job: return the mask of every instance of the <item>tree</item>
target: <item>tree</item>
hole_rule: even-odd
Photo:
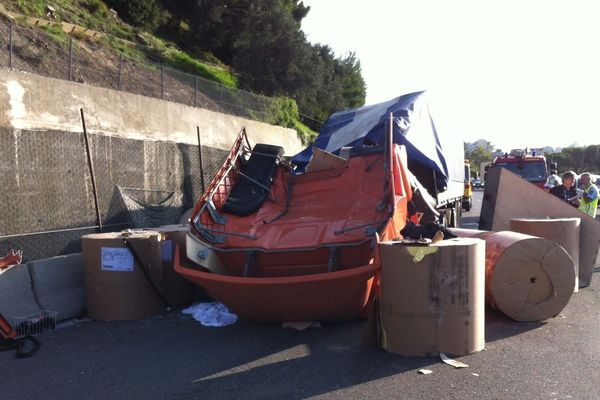
[[[151,32],[155,30],[167,20],[167,16],[161,4],[156,0],[108,0],[107,3],[116,10],[123,19],[135,26]]]
[[[465,151],[465,158],[469,160],[470,167],[472,172],[476,172],[480,170],[481,164],[485,162],[492,162],[492,152],[489,150],[481,146],[475,146],[471,151]],[[465,142],[465,148],[468,146]]]
[[[336,75],[342,81],[342,94],[345,106],[351,108],[361,106],[364,104],[366,93],[366,84],[362,75],[360,62],[353,51],[345,57],[339,60],[338,70]]]
[[[578,173],[585,172],[590,172],[596,174],[600,173],[600,145],[592,145],[585,147],[570,147],[563,149],[561,152],[545,154],[548,164],[553,162],[557,163],[559,172],[563,172],[571,170]]]
[[[310,10],[300,0],[162,0],[165,6],[173,16],[170,24],[179,26],[181,21],[186,21],[190,28],[187,49],[199,49],[213,54],[225,63],[232,66],[239,79],[239,84],[242,88],[270,96],[284,96],[295,100],[301,113],[322,121],[332,113],[341,109],[362,106],[365,100],[366,87],[361,70],[360,62],[354,52],[337,59],[329,46],[310,44],[301,30],[301,22]],[[318,125],[310,125],[314,129],[319,129]]]

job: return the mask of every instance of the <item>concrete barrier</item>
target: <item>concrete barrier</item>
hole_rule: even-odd
[[[28,264],[33,286],[33,291],[35,299],[41,308],[45,310],[56,311],[58,321],[81,316],[85,311],[86,304],[85,299],[84,273],[82,252],[72,254],[33,261]]]
[[[16,317],[22,317],[39,312],[40,308],[35,299],[29,270],[27,264],[22,264],[10,268],[0,273],[0,312],[7,318],[10,323],[14,323]]]

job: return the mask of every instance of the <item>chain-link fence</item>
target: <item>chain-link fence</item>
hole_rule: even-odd
[[[77,40],[60,33],[52,33],[51,29],[46,30],[38,28],[22,26],[11,20],[0,18],[0,66],[60,79],[78,82],[162,99],[266,122],[273,123],[274,99],[242,90],[234,89],[213,81],[159,64],[138,60],[118,54],[97,42],[89,40]]]
[[[90,156],[93,160],[95,188],[92,184],[92,172],[87,159],[87,152],[83,133],[35,130],[16,130],[0,127],[0,185],[3,189],[0,193],[0,257],[12,249],[22,250],[25,261],[39,259],[81,251],[80,240],[82,235],[98,232],[101,224],[103,232],[118,231],[129,228],[145,228],[177,223],[185,211],[193,206],[228,154],[225,150],[202,146],[202,154],[196,145],[159,141],[144,141],[90,134]]]

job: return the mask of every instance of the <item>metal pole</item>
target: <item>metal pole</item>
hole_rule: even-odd
[[[72,81],[73,75],[73,40],[71,37],[70,41],[69,50],[69,81]]]
[[[197,101],[198,83],[198,78],[199,77],[195,76],[195,83],[194,100],[194,107],[197,107]]]
[[[201,137],[200,136],[199,126],[197,126],[198,147],[199,155],[199,159],[200,173],[201,181],[202,193],[206,192],[205,191],[205,185],[203,168],[202,155]]]
[[[164,99],[164,68],[162,64],[161,65],[161,99]]]
[[[223,106],[223,86],[224,85],[220,84],[220,98],[219,107],[219,111],[222,112]]]
[[[96,215],[98,227],[100,232],[102,232],[103,228],[100,213],[99,202],[94,170],[93,165],[93,161],[91,155],[88,135],[85,122],[84,113],[83,109],[81,107],[80,111],[82,123],[84,134],[85,143],[88,165],[90,172],[94,199]]]
[[[10,20],[9,29],[9,68],[11,68],[12,70],[13,64],[13,24],[12,20]]]
[[[118,80],[118,90],[122,90],[122,73],[123,59],[123,55],[121,52],[119,60]]]

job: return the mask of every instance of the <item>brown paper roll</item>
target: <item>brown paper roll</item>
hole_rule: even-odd
[[[556,243],[545,239],[508,231],[501,231],[486,236],[486,299],[491,306],[498,309],[510,317],[518,321],[539,321],[554,317],[561,312],[568,302],[573,292],[575,277],[572,259],[564,249]]]
[[[156,286],[161,288],[163,279],[161,255],[160,233],[152,231],[136,231],[130,234],[114,233],[91,234],[82,237],[82,246],[84,262],[87,312],[90,317],[97,320],[117,320],[138,319],[158,314],[165,309],[161,299],[155,292],[126,246],[124,240],[126,236],[139,256],[150,277]]]
[[[469,238],[475,238],[484,239],[491,234],[495,233],[494,231],[480,230],[461,228],[448,228],[452,233],[459,237]]]
[[[164,280],[163,284],[164,296],[170,305],[177,307],[189,305],[197,298],[200,291],[200,287],[185,279],[174,271],[174,253],[177,245],[180,250],[180,255],[186,255],[186,236],[191,228],[189,224],[167,225],[153,229],[164,235],[161,242],[163,269],[163,276]],[[181,257],[182,262],[187,263],[187,257]]]
[[[575,279],[574,292],[578,292],[579,284],[578,280],[579,270],[580,225],[581,223],[581,218],[530,219],[515,218],[510,220],[511,230],[517,232],[544,238],[555,242],[562,246],[572,258],[575,272]]]
[[[409,356],[437,356],[440,352],[458,355],[468,354],[484,349],[484,259],[485,245],[482,240],[469,238],[458,238],[443,241],[429,246],[409,246],[394,242],[382,242],[380,246],[382,264],[380,308],[380,345],[388,351]]]

